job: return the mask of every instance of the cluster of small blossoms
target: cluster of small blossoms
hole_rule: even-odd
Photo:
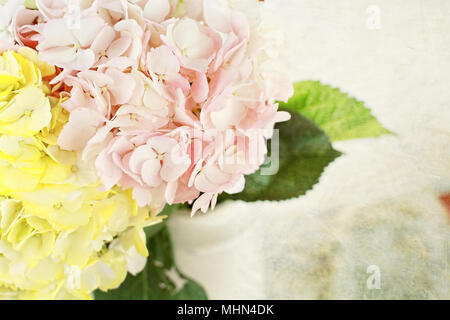
[[[266,141],[272,137],[275,123],[290,119],[288,113],[278,111],[277,100],[286,101],[293,93],[293,86],[278,68],[277,40],[263,20],[260,11],[263,1],[248,0],[0,0],[0,297],[21,298],[89,298],[92,291],[98,288],[105,290],[117,287],[125,278],[127,271],[135,273],[143,268],[147,253],[143,228],[162,220],[156,216],[166,204],[192,203],[192,213],[214,207],[218,194],[239,192],[244,188],[245,176],[256,171],[261,165],[267,152]]]
[[[158,0],[89,0],[85,1],[65,0],[36,0],[37,10],[19,9],[12,19],[12,33],[17,44],[35,48],[43,60],[58,67],[61,71],[51,84],[64,83],[68,99],[61,106],[71,114],[58,139],[58,145],[65,150],[76,151],[84,161],[94,166],[105,191],[117,186],[130,191],[140,206],[152,205],[157,211],[167,204],[193,202],[193,213],[213,207],[219,193],[235,193],[243,190],[245,182],[244,176],[255,172],[263,162],[266,152],[266,139],[272,138],[274,123],[289,119],[289,113],[278,111],[278,100],[286,101],[293,92],[292,85],[276,67],[276,43],[263,32],[260,11],[262,2],[257,0],[188,0],[180,1]]]
[[[91,298],[91,292],[97,289],[106,290],[118,287],[128,272],[137,273],[144,267],[147,254],[143,227],[159,222],[160,218],[149,216],[148,209],[139,208],[129,192],[115,187],[105,191],[99,191],[100,183],[94,171],[85,164],[75,152],[62,150],[57,144],[58,136],[70,117],[60,104],[68,97],[62,95],[57,86],[52,86],[48,83],[57,75],[57,68],[39,60],[36,51],[26,47],[0,52],[0,298],[13,299],[82,299]]]

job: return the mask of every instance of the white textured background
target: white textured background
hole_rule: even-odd
[[[439,192],[450,192],[450,0],[268,0],[266,5],[283,28],[287,42],[286,56],[293,80],[320,80],[365,101],[384,126],[397,134],[376,139],[366,139],[336,143],[334,147],[346,154],[328,167],[319,184],[303,198],[275,203],[228,203],[209,214],[190,219],[184,214],[175,215],[170,222],[178,264],[181,270],[201,283],[212,299],[393,298],[449,298],[449,220],[437,200]],[[366,268],[371,265],[379,266],[381,273],[381,290],[368,290]],[[371,30],[366,25],[369,14],[365,11],[372,5],[378,6],[381,14],[380,30]]]

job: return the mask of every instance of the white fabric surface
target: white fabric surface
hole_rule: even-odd
[[[227,203],[211,213],[190,218],[184,212],[173,216],[170,222],[177,262],[181,270],[201,283],[212,299],[370,298],[449,298],[449,220],[437,199],[438,193],[450,191],[450,28],[450,0],[270,0],[265,4],[283,29],[288,49],[285,53],[293,80],[319,80],[345,91],[366,103],[384,126],[397,134],[376,139],[364,139],[336,143],[335,148],[346,153],[328,167],[319,184],[304,197],[281,202]],[[381,274],[381,289],[369,290],[365,282],[370,275],[366,272],[369,265],[379,266]],[[366,25],[371,13],[366,11],[371,5],[380,9],[380,28],[373,30]]]

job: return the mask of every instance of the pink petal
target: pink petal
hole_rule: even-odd
[[[115,105],[124,104],[130,100],[136,85],[135,80],[132,76],[111,68],[106,71],[106,75],[108,75],[114,82],[108,88],[112,95],[112,104]]]
[[[168,204],[170,205],[174,203],[175,198],[177,191],[178,185],[178,181],[172,181],[174,182],[169,182],[166,187],[165,193],[165,197]]]
[[[131,170],[136,173],[141,172],[142,167],[145,161],[149,160],[150,159],[155,159],[157,155],[153,150],[151,147],[145,145],[139,147],[134,151],[130,157],[129,164]]]
[[[160,160],[156,159],[147,159],[143,164],[141,171],[142,176],[142,180],[149,186],[151,187],[155,187],[159,185],[162,181],[162,180],[159,173],[160,173],[161,165]]]
[[[230,181],[230,175],[225,173],[221,170],[215,165],[210,165],[205,167],[204,167],[202,171],[198,174],[194,184],[197,189],[203,192],[218,192],[221,186],[225,184]]]
[[[108,143],[112,138],[112,134],[110,132],[112,128],[107,122],[105,126],[99,128],[95,134],[88,142],[82,154],[82,159],[86,161],[86,160],[90,161],[92,157],[96,155],[100,152],[105,148],[106,148]]]
[[[21,30],[28,31],[27,29],[34,29],[33,21],[39,17],[43,18],[41,14],[38,10],[30,10],[22,7],[17,10],[13,17],[11,24],[13,28],[14,36],[17,42],[21,45],[25,45],[24,42],[26,42],[24,37],[22,37]]]
[[[199,33],[196,40],[196,44],[190,47],[187,47],[187,57],[193,59],[204,59],[209,61],[215,50],[215,46],[214,42],[211,38],[206,35],[202,33]]]
[[[212,79],[210,84],[211,92],[211,96],[217,96],[222,93],[228,88],[229,88],[232,83],[237,79],[239,74],[236,70],[230,69],[221,69],[217,72],[216,72]]]
[[[159,22],[163,21],[166,18],[170,11],[170,5],[168,0],[149,0],[144,8],[144,17],[152,21]]]
[[[186,109],[186,99],[181,89],[179,88],[176,92],[176,99],[175,110],[174,121],[183,124],[197,128],[201,128],[201,124],[199,123],[197,119],[192,112],[188,112]]]
[[[249,39],[250,35],[250,27],[247,19],[245,15],[241,12],[234,12],[231,16],[231,24],[233,32],[242,40],[243,39]]]
[[[160,154],[168,153],[172,152],[173,149],[179,146],[175,140],[165,136],[157,136],[152,138],[147,141],[147,146],[150,147],[155,150]]]
[[[136,20],[130,19],[126,19],[118,22],[114,25],[115,30],[119,32],[123,35],[127,35],[133,38],[140,39],[141,39],[143,35],[143,31],[141,27]]]
[[[224,33],[228,33],[232,32],[232,29],[230,21],[230,15],[231,13],[229,9],[224,7],[219,4],[217,0],[204,0],[203,5],[204,17],[207,24],[211,27],[216,30]]]
[[[192,187],[194,184],[195,179],[197,175],[200,171],[202,169],[203,161],[205,160],[201,159],[195,165],[188,182],[188,187]]]
[[[127,165],[126,161],[127,161],[126,157],[130,155],[130,153],[127,154],[123,157],[116,153],[112,153],[111,157],[114,163],[123,173],[119,182],[117,183],[123,188],[129,188],[143,185],[142,181],[139,176],[130,171]]]
[[[245,180],[244,175],[240,175],[239,179],[231,186],[230,187],[225,189],[224,191],[230,194],[233,194],[238,193],[243,191],[245,186]]]
[[[202,212],[206,213],[210,204],[211,200],[213,196],[213,193],[204,193],[194,202],[191,213],[191,217],[195,215],[196,211],[197,212],[200,208]]]
[[[82,88],[78,83],[74,83],[74,84],[71,91],[70,92],[71,97],[60,105],[65,109],[70,112],[77,108],[85,106],[87,106],[90,104],[89,99],[85,93]]]
[[[165,75],[169,74],[178,73],[180,69],[180,66],[178,60],[170,49],[166,46],[161,46],[157,48],[152,48],[148,56],[147,60],[149,70],[157,74],[161,74]]]
[[[111,44],[107,50],[107,54],[110,58],[114,57],[118,57],[124,54],[128,49],[131,45],[132,41],[130,37],[120,37],[120,38],[111,43]]]
[[[122,56],[123,57],[114,57],[106,61],[106,63],[103,63],[105,67],[113,67],[119,70],[124,70],[128,68],[129,67],[134,67],[136,64],[134,60],[130,58]]]
[[[224,107],[220,110],[210,113],[211,120],[213,123],[216,129],[220,130],[224,130],[233,126],[237,126],[239,123],[245,116],[247,112],[247,108],[245,104],[239,101],[235,101],[235,99],[229,99]]]
[[[83,50],[85,49],[79,49],[75,57],[76,58],[72,63],[67,65],[67,68],[70,68],[76,70],[86,70],[90,68],[94,65],[95,61],[95,55],[93,51],[89,49]]]
[[[189,81],[180,74],[176,73],[172,74],[170,74],[166,76],[165,80],[165,84],[166,84],[169,90],[171,90],[176,91],[179,87],[184,93],[188,93],[190,89],[190,85]]]
[[[291,116],[289,112],[283,111],[278,111],[275,117],[275,118],[274,122],[279,123],[277,122],[282,122],[290,120]]]
[[[69,122],[64,127],[58,138],[58,143],[60,147],[66,150],[82,150],[86,145],[89,139],[95,135],[97,127],[106,120],[99,114],[92,110],[84,108],[79,108],[72,111],[69,118]]]
[[[38,9],[45,17],[48,20],[60,17],[64,15],[64,10],[63,10],[66,5],[65,1],[40,0],[36,0],[35,2]]]
[[[198,23],[191,19],[184,19],[177,24],[174,28],[173,33],[173,39],[176,46],[181,50],[189,48],[193,48],[199,44],[200,37],[201,35],[197,24]]]
[[[173,203],[177,203],[190,202],[194,200],[199,197],[200,192],[194,188],[187,187],[186,185],[182,183],[178,183],[177,191],[176,196],[173,202]]]
[[[76,50],[74,48],[66,47],[54,47],[54,48],[42,50],[39,53],[39,55],[40,59],[52,64],[56,65],[60,67],[64,67],[64,64],[73,61],[76,54]]]
[[[107,190],[109,189],[119,182],[123,174],[122,170],[115,165],[111,157],[107,152],[107,150],[103,150],[95,160],[95,166],[102,182]]]
[[[126,153],[131,150],[133,150],[134,146],[126,137],[122,136],[118,136],[111,145],[109,149],[110,154],[111,153],[116,153],[121,155]]]
[[[81,47],[89,47],[93,42],[105,24],[104,20],[97,15],[92,15],[80,19],[79,28],[73,28],[73,33],[79,42]]]
[[[196,189],[202,192],[218,192],[219,190],[219,186],[212,181],[208,179],[208,178],[204,172],[200,172],[197,176],[195,180],[194,185]]]
[[[106,51],[111,44],[115,38],[116,34],[115,30],[110,26],[106,25],[108,26],[103,27],[93,42],[91,46],[91,48],[95,53],[99,53],[104,50]]]
[[[189,167],[191,163],[190,158],[188,155],[176,152],[172,152],[170,155],[166,155],[164,159],[163,164],[161,171],[161,176],[165,181],[170,182],[174,181],[180,177],[186,172]]]
[[[212,198],[210,206],[211,206],[211,210],[214,210],[215,207],[217,202],[218,194],[214,194]]]
[[[209,91],[208,81],[206,76],[205,74],[200,72],[196,72],[196,78],[192,86],[191,91],[193,100],[197,103],[201,103],[205,101],[207,99]]]
[[[145,188],[135,187],[133,190],[132,194],[137,203],[140,207],[144,207],[151,204],[152,200],[152,193],[150,189]]]
[[[78,73],[78,77],[82,79],[85,79],[93,83],[98,87],[102,87],[109,86],[113,85],[114,81],[107,75],[101,72],[93,70],[86,70]],[[92,89],[93,87],[94,86],[89,87]]]
[[[145,92],[143,97],[143,101],[144,105],[145,106],[153,111],[159,116],[164,117],[168,115],[168,101],[165,99],[152,88],[148,88]]]
[[[55,20],[50,20],[44,24],[42,29],[41,34],[44,40],[39,42],[37,47],[38,51],[40,51],[51,48],[56,47],[60,47],[72,45],[76,42],[76,40],[72,32],[68,27],[66,19],[53,19]]]
[[[201,20],[203,17],[203,3],[202,5],[203,0],[184,0],[183,4],[186,12],[186,15],[191,18],[197,20]]]

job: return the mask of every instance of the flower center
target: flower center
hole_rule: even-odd
[[[63,204],[60,202],[58,202],[54,204],[53,207],[53,208],[57,210],[61,208],[62,208]]]

